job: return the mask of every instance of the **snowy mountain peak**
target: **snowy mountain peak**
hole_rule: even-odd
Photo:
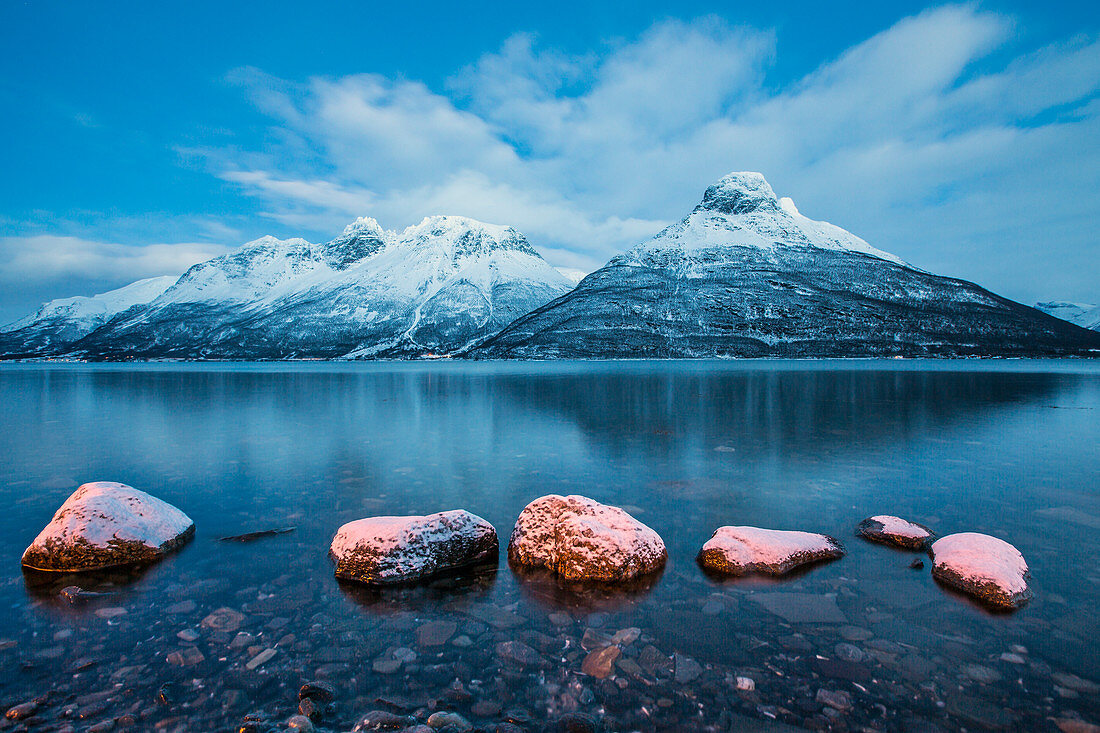
[[[381,251],[386,245],[388,236],[376,220],[370,217],[359,217],[357,220],[346,226],[341,235],[319,247],[320,254],[326,263],[335,270],[344,270],[352,265]]]
[[[695,210],[705,210],[737,215],[758,211],[774,212],[780,210],[780,203],[775,193],[762,174],[755,172],[734,172],[725,176],[716,183],[706,189],[702,201]]]
[[[360,234],[373,234],[379,237],[383,237],[384,231],[375,218],[363,216],[358,218],[353,222],[347,225],[338,239],[352,236]]]
[[[736,248],[746,247],[776,252],[790,248],[847,251],[871,256],[898,264],[904,264],[901,258],[873,247],[864,240],[832,224],[813,220],[801,214],[790,198],[780,199],[761,174],[753,172],[736,172],[727,175],[706,190],[702,202],[686,217],[630,251],[625,257],[648,264],[668,263],[668,255],[697,257],[703,255],[708,259]]]
[[[430,246],[436,249],[449,249],[455,260],[505,250],[511,250],[539,257],[524,236],[512,227],[485,223],[474,219],[460,216],[430,216],[422,220],[419,224],[406,228],[399,237],[400,241],[418,247]]]

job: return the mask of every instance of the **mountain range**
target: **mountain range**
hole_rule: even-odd
[[[437,355],[501,358],[965,356],[1056,356],[1098,353],[1100,334],[992,293],[972,283],[925,272],[835,226],[803,216],[790,199],[779,198],[759,173],[732,173],[708,188],[691,214],[581,279],[553,268],[517,230],[457,216],[433,216],[400,232],[384,230],[374,219],[362,217],[325,244],[265,237],[188,269],[181,277],[146,279],[103,295],[50,301],[33,314],[0,331],[0,355],[5,358],[62,356],[89,359],[164,359],[415,358]]]
[[[110,293],[116,312],[102,315],[98,324],[82,333],[71,327],[62,333],[59,319],[29,318],[0,334],[0,353],[24,356],[64,355],[95,359],[133,358],[244,359],[408,357],[452,353],[468,347],[531,310],[568,291],[573,283],[548,264],[515,229],[452,216],[435,216],[400,232],[384,231],[373,218],[360,218],[335,239],[320,245],[301,239],[260,238],[230,253],[196,265],[143,302],[128,302]],[[49,303],[38,312],[52,311]]]

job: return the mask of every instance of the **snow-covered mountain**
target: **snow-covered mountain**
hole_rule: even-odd
[[[452,353],[503,328],[514,319],[568,291],[573,285],[538,255],[521,234],[512,228],[487,224],[461,217],[435,216],[400,232],[384,231],[374,219],[360,218],[332,241],[314,245],[302,239],[279,240],[269,236],[250,242],[233,252],[193,266],[159,296],[145,304],[125,311],[68,348],[74,356],[93,358],[218,358],[222,359],[376,357],[417,356]]]
[[[1040,310],[1051,315],[1091,330],[1100,331],[1100,305],[1087,303],[1075,303],[1062,301],[1039,302],[1034,306]]]
[[[119,314],[134,306],[147,303],[158,297],[177,280],[177,276],[164,276],[140,280],[115,290],[92,296],[81,296],[52,300],[42,305],[37,311],[18,321],[0,329],[0,353],[12,355],[33,355],[55,353],[83,338]]]
[[[780,199],[759,173],[732,173],[707,189],[701,202],[688,216],[586,277],[574,290],[515,322],[471,351],[471,356],[488,358],[627,357],[957,355],[1010,355],[1077,354],[1100,348],[1100,336],[994,294],[972,283],[925,273],[838,227],[804,217],[789,199]]]

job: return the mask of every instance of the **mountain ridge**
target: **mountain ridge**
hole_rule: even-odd
[[[962,280],[928,273],[834,225],[803,217],[790,199],[779,199],[761,174],[731,173],[706,189],[700,203],[683,219],[613,259],[580,282],[575,289],[518,320],[468,352],[474,358],[784,357],[1073,355],[1095,353],[1100,344],[1096,335]]]

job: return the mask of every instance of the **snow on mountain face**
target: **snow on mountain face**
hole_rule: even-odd
[[[750,247],[765,250],[793,247],[809,247],[827,250],[861,253],[901,265],[906,264],[894,255],[877,249],[858,237],[834,225],[812,220],[800,214],[790,198],[779,199],[761,174],[750,172],[730,173],[707,189],[701,203],[682,221],[667,228],[650,240],[635,247],[628,255],[640,263],[654,257],[663,258],[672,250],[692,255],[727,251],[735,247]]]
[[[702,201],[688,216],[588,276],[570,293],[522,318],[471,351],[478,358],[587,358],[760,356],[823,357],[894,355],[1051,355],[1084,353],[1100,348],[1096,335],[995,295],[971,283],[922,272],[840,228],[802,216],[789,199],[779,199],[760,173],[732,173],[706,190]]]
[[[1085,303],[1075,303],[1060,301],[1036,303],[1035,308],[1053,316],[1090,330],[1100,331],[1100,305]]]
[[[493,333],[525,313],[568,291],[570,283],[539,256],[518,231],[459,217],[436,216],[398,233],[383,230],[374,219],[362,218],[347,227],[339,237],[320,245],[300,239],[280,240],[268,237],[250,242],[234,252],[194,266],[159,298],[104,325],[74,347],[74,352],[91,358],[313,358],[407,356],[450,353]]]
[[[117,315],[134,306],[150,302],[162,294],[177,280],[177,276],[164,276],[140,280],[118,289],[88,297],[80,296],[53,300],[44,304],[34,313],[0,330],[0,353],[28,356],[61,348],[84,337]]]

